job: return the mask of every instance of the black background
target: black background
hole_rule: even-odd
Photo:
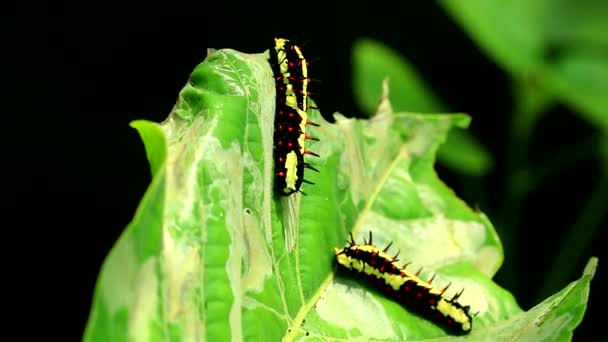
[[[441,167],[437,167],[440,177],[471,205],[479,204],[492,221],[501,199],[495,196],[502,188],[501,164],[505,157],[508,124],[513,102],[507,75],[478,49],[455,23],[436,5],[429,3],[394,8],[380,4],[363,8],[352,7],[349,13],[320,10],[294,11],[286,21],[279,7],[273,7],[263,13],[231,3],[220,9],[192,7],[153,8],[149,5],[134,8],[49,8],[53,14],[42,12],[12,26],[15,47],[6,52],[26,69],[17,73],[18,85],[6,94],[7,103],[26,115],[7,115],[18,119],[20,130],[5,134],[23,134],[15,148],[8,148],[25,168],[21,173],[33,180],[20,187],[17,193],[32,193],[30,200],[14,201],[8,207],[25,209],[26,221],[33,229],[21,230],[42,243],[43,256],[35,257],[34,285],[51,305],[41,305],[47,319],[60,321],[48,333],[80,340],[88,315],[96,279],[104,258],[130,220],[151,179],[143,145],[137,132],[128,125],[135,118],[162,122],[171,110],[180,91],[194,67],[206,57],[206,47],[234,49],[243,52],[258,53],[270,48],[274,37],[286,37],[296,42],[309,42],[303,47],[309,59],[319,58],[311,67],[311,76],[322,80],[319,97],[315,99],[326,119],[336,110],[351,117],[361,115],[353,102],[350,86],[350,48],[355,39],[363,36],[377,39],[400,51],[416,68],[430,86],[448,105],[450,110],[469,113],[473,118],[470,129],[494,155],[498,171],[480,180],[464,179]],[[505,246],[505,263],[515,263],[526,282],[511,285],[499,272],[495,281],[512,291],[525,311],[535,305],[535,296],[544,271],[551,264],[567,231],[575,221],[584,201],[572,202],[573,198],[587,199],[598,173],[599,165],[590,157],[566,170],[548,185],[532,193],[525,204],[524,216],[518,223],[526,227],[527,237]],[[543,155],[590,133],[593,129],[563,106],[556,106],[548,119],[541,122],[535,133],[530,159]],[[589,304],[584,320],[575,333],[575,340],[587,340],[598,333],[605,296],[606,281],[602,274],[603,239],[596,235],[593,245],[577,263],[577,272],[570,280],[578,279],[590,255],[600,256],[599,272],[593,282]],[[484,188],[485,198],[468,198],[466,188],[473,183]],[[32,276],[32,269],[19,268],[19,272]],[[555,284],[554,292],[564,288],[565,284]]]

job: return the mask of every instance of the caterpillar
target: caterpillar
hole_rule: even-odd
[[[308,86],[310,82],[308,75],[308,63],[304,57],[300,48],[286,39],[280,38],[275,38],[275,47],[271,51],[269,61],[275,77],[276,95],[276,110],[274,126],[274,139],[273,156],[275,164],[275,173],[274,188],[276,193],[282,196],[288,196],[294,193],[299,192],[306,195],[301,189],[302,183],[314,184],[304,178],[304,168],[319,172],[317,169],[304,161],[304,155],[320,156],[305,148],[306,140],[319,140],[306,132],[306,125],[316,126],[320,125],[309,120],[306,111],[311,108],[306,101],[309,96]]]
[[[399,267],[397,256],[391,257],[387,252],[393,242],[391,242],[383,250],[372,245],[372,234],[370,230],[369,240],[360,245],[356,244],[351,232],[347,247],[335,248],[336,261],[341,268],[350,272],[366,276],[369,281],[388,296],[412,311],[434,322],[448,332],[457,335],[468,334],[472,328],[472,318],[469,312],[470,306],[463,306],[458,301],[464,289],[449,298],[445,293],[452,283],[441,289],[437,289],[431,285],[435,275],[427,281],[422,280],[418,277],[422,269],[415,273],[405,270],[409,263]]]

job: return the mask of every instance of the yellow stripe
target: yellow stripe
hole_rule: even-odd
[[[308,72],[306,62],[306,60],[303,55],[299,47],[298,47],[294,45],[295,50],[299,57],[302,63],[302,73],[303,77],[302,84],[302,97],[303,95],[302,107],[301,109],[305,111],[307,108],[306,109],[307,103],[307,94],[308,76]]]
[[[292,190],[297,191],[296,184],[298,178],[297,173],[298,162],[297,157],[295,152],[292,151],[287,154],[285,163],[285,167],[287,171],[285,179],[286,183],[286,188]]]

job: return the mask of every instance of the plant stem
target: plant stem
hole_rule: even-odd
[[[503,203],[498,227],[506,251],[517,251],[516,244],[519,239],[520,231],[518,226],[521,209],[524,200],[529,190],[529,181],[527,171],[529,146],[533,130],[539,120],[553,102],[553,97],[541,88],[530,78],[518,78],[513,81],[513,92],[515,96],[515,107],[511,119],[509,130],[506,171],[505,175]],[[505,281],[504,286],[513,292],[517,292],[518,282],[518,265],[519,255],[514,253],[507,256],[507,261],[504,266]]]
[[[529,189],[535,189],[550,181],[561,171],[568,166],[584,159],[595,157],[602,157],[597,155],[596,147],[598,144],[599,139],[597,135],[591,135],[577,143],[566,146],[555,154],[541,162],[536,166],[531,166],[529,169]]]
[[[600,227],[608,209],[608,174],[603,172],[588,201],[579,217],[571,229],[564,243],[545,278],[539,292],[537,293],[536,302],[538,303],[558,289],[563,287],[564,283],[568,282],[575,272],[575,268],[580,259],[587,249],[593,237]]]

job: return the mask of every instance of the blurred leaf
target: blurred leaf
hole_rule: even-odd
[[[377,107],[381,84],[388,77],[391,87],[390,101],[396,112],[402,111],[417,112],[446,112],[446,107],[428,87],[410,64],[396,51],[376,41],[368,39],[361,39],[354,44],[353,53],[353,90],[357,103],[368,115],[374,113]],[[457,172],[473,176],[482,176],[489,172],[493,164],[493,158],[484,146],[468,131],[458,129],[449,131],[448,143],[442,145],[438,153],[438,159],[441,164]]]
[[[601,128],[604,132],[608,133],[608,55],[602,56],[602,55],[583,53],[571,53],[564,56],[557,62],[555,66],[548,71],[545,81],[547,86],[556,94],[567,103],[579,111],[578,114],[587,121]]]
[[[434,173],[435,153],[452,127],[466,127],[470,119],[465,115],[394,113],[385,95],[374,117],[368,120],[347,119],[337,113],[335,125],[323,120],[317,110],[310,110],[310,119],[322,125],[311,129],[323,142],[311,142],[311,149],[320,152],[320,158],[306,160],[322,171],[305,175],[316,184],[306,188],[308,197],[295,196],[283,202],[272,195],[273,157],[274,79],[266,59],[268,54],[251,55],[221,49],[194,70],[169,118],[160,125],[144,122],[133,123],[143,137],[150,162],[158,167],[134,218],[105,260],[96,287],[91,312],[83,341],[281,340],[374,338],[387,340],[435,338],[446,334],[440,328],[353,280],[338,277],[333,273],[334,247],[343,246],[349,231],[358,239],[373,230],[375,242],[381,245],[393,240],[393,248],[407,252],[403,259],[425,267],[424,278],[436,273],[435,283],[439,288],[453,281],[448,295],[467,287],[461,301],[480,313],[475,318],[470,339],[486,339],[521,311],[512,295],[490,280],[503,261],[502,244],[485,214],[470,209]],[[284,216],[294,211],[299,225],[294,252],[286,250]],[[520,325],[503,330],[517,334]]]
[[[450,13],[478,44],[482,48],[517,79],[538,78],[538,83],[548,88],[552,97],[557,96],[560,100],[576,109],[581,118],[605,130],[608,126],[608,99],[605,95],[608,83],[608,22],[608,2],[601,0],[566,1],[562,0],[554,1],[545,0],[531,1],[524,0],[502,1],[470,0],[466,1],[450,0],[442,0],[441,4]],[[557,56],[551,58],[546,55],[552,49],[556,49]],[[537,120],[526,120],[529,124],[534,124]],[[532,133],[531,126],[524,130]]]
[[[516,75],[524,75],[540,66],[543,53],[543,36],[545,28],[545,20],[551,0],[538,0],[534,1],[522,0],[501,1],[471,0],[464,1],[456,0],[442,0],[440,2],[450,15],[460,24],[485,52],[504,68]]]
[[[458,129],[450,130],[446,143],[442,145],[438,152],[438,160],[445,166],[460,173],[475,176],[482,176],[486,174],[492,169],[493,163],[493,159],[487,150],[481,147],[479,143],[472,139],[472,135],[466,133],[468,132]]]
[[[606,16],[608,15],[608,1],[602,0],[579,0],[575,1],[567,0],[553,0],[553,5],[548,14],[547,27],[547,39],[551,42],[571,46],[574,48],[582,46],[592,46],[598,48],[604,48],[608,47],[608,21]]]
[[[368,115],[372,115],[377,108],[381,92],[381,84],[388,76],[391,89],[390,100],[393,107],[397,111],[426,112],[445,112],[445,107],[426,85],[411,65],[398,52],[379,42],[369,39],[360,39],[354,43],[352,54],[353,62],[353,85],[354,99],[359,107]]]

